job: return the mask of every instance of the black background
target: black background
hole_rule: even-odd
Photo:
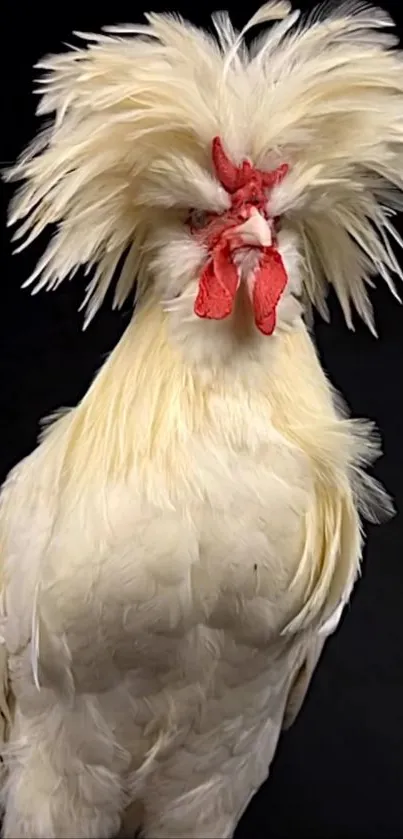
[[[305,837],[371,839],[403,836],[403,539],[402,516],[400,512],[392,522],[379,528],[369,528],[362,576],[339,630],[329,642],[302,713],[292,730],[282,738],[269,780],[252,802],[238,829],[237,837]],[[12,192],[2,184],[1,257],[0,450],[0,477],[35,445],[39,419],[59,406],[74,405],[83,395],[94,374],[129,322],[130,310],[114,315],[105,307],[85,333],[81,332],[82,316],[76,312],[83,291],[79,279],[54,293],[33,297],[19,289],[43,249],[43,241],[20,256],[12,256],[9,233],[5,227],[5,208]],[[403,451],[401,431],[403,400],[403,310],[383,287],[373,294],[380,340],[376,341],[358,322],[355,334],[348,332],[336,305],[330,325],[317,322],[317,337],[323,364],[337,388],[345,395],[354,415],[374,418],[383,435],[385,455],[374,470],[394,496],[398,510],[403,510]],[[34,114],[32,65],[46,52],[58,51],[62,43],[71,40],[71,30],[97,31],[103,24],[140,20],[144,8],[117,0],[103,7],[86,0],[80,4],[48,3],[40,0],[24,8],[7,0],[2,7],[0,160],[3,164],[12,162],[39,126]],[[197,23],[208,25],[208,15],[216,6],[179,3],[172,7]],[[232,17],[241,25],[255,10],[256,6],[244,5]],[[387,5],[403,33],[403,4]],[[153,3],[153,11],[169,10],[170,6]],[[310,8],[312,4],[301,2],[299,7]]]

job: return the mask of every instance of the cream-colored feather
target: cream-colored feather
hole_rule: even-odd
[[[137,306],[127,331],[77,407],[54,415],[43,430],[39,447],[12,471],[2,491],[0,508],[1,582],[0,713],[3,718],[3,837],[111,837],[117,834],[124,811],[140,816],[145,837],[230,837],[249,800],[267,775],[282,725],[291,722],[300,707],[327,635],[334,630],[359,572],[362,544],[360,515],[376,521],[392,512],[387,495],[364,471],[380,453],[371,424],[351,419],[343,412],[323,372],[305,324],[301,300],[326,314],[327,287],[333,284],[350,328],[353,308],[375,330],[367,289],[377,272],[395,293],[393,275],[402,276],[391,242],[402,244],[390,221],[403,202],[403,66],[386,13],[358,1],[320,10],[303,21],[287,2],[267,2],[239,34],[225,13],[214,15],[215,38],[173,15],[148,14],[145,24],[111,27],[101,35],[79,35],[87,44],[42,61],[40,114],[52,119],[7,177],[24,181],[9,213],[22,249],[52,224],[54,236],[27,285],[51,290],[81,270],[90,276],[83,303],[88,324],[114,282],[116,307],[132,295]],[[264,170],[287,162],[288,174],[268,197],[267,215],[281,218],[276,244],[288,276],[270,338],[257,331],[242,281],[231,317],[221,321],[199,319],[194,312],[198,281],[209,250],[189,231],[188,215],[225,214],[231,202],[212,167],[211,142],[218,134],[234,164],[249,159]],[[236,263],[241,280],[253,272],[255,254],[247,252]],[[248,49],[244,38],[254,26],[271,25]]]
[[[56,119],[9,174],[10,179],[26,181],[13,206],[9,223],[23,222],[19,235],[28,235],[25,246],[50,223],[58,226],[51,244],[29,282],[40,288],[53,288],[83,265],[98,266],[87,296],[87,317],[94,315],[114,278],[122,271],[115,301],[120,306],[131,292],[142,263],[140,256],[144,229],[153,213],[156,196],[177,195],[177,203],[192,199],[196,163],[209,176],[208,148],[213,136],[221,133],[236,160],[249,153],[258,165],[269,165],[275,156],[290,163],[290,173],[273,198],[274,211],[286,216],[300,233],[307,266],[305,281],[308,298],[322,309],[326,284],[334,284],[348,323],[352,325],[349,300],[368,323],[373,326],[366,286],[376,271],[392,286],[392,274],[402,275],[387,239],[394,234],[388,210],[402,207],[403,166],[402,55],[390,49],[395,37],[382,31],[393,24],[387,14],[364,3],[342,3],[328,16],[317,16],[301,23],[292,15],[288,21],[289,3],[267,3],[239,36],[232,31],[225,16],[214,18],[220,42],[172,16],[150,15],[144,26],[114,27],[111,36],[85,36],[89,45],[42,61],[40,115],[56,114]],[[286,18],[270,30],[249,53],[241,47],[247,29],[276,18]],[[118,265],[135,241],[137,256],[130,249],[123,267]],[[183,172],[183,184],[176,185],[176,170]],[[166,180],[155,182],[156,167]]]

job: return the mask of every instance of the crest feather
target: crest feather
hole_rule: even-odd
[[[364,2],[325,3],[302,21],[287,2],[273,0],[261,7],[241,33],[236,32],[225,12],[213,16],[217,38],[172,15],[147,14],[145,24],[110,27],[99,35],[83,35],[86,44],[41,61],[39,113],[51,121],[5,177],[24,183],[11,206],[10,223],[20,225],[15,237],[26,247],[49,225],[56,228],[52,240],[27,284],[52,290],[83,266],[93,274],[85,296],[88,322],[100,306],[110,285],[116,280],[115,305],[120,306],[132,292],[139,274],[143,277],[141,288],[147,286],[147,229],[158,221],[155,214],[176,204],[169,197],[179,192],[178,167],[194,185],[211,182],[212,172],[210,154],[212,137],[220,134],[237,164],[247,155],[260,167],[270,169],[278,161],[290,164],[290,173],[273,194],[273,211],[298,232],[304,257],[306,297],[325,315],[327,286],[334,285],[348,324],[352,327],[352,307],[374,329],[371,304],[366,290],[378,273],[396,294],[392,275],[403,277],[390,242],[403,243],[392,226],[392,215],[403,207],[403,64],[389,14]],[[270,23],[270,28],[248,49],[244,37],[253,26]]]

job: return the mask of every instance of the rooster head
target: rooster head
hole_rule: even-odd
[[[48,125],[9,173],[9,179],[25,181],[11,207],[10,222],[20,224],[15,238],[27,236],[22,248],[51,224],[55,233],[28,283],[51,290],[80,270],[91,275],[84,301],[88,322],[99,308],[110,286],[115,283],[115,305],[120,307],[132,292],[163,307],[175,337],[236,335],[267,342],[299,321],[303,307],[315,306],[325,317],[327,287],[334,286],[349,326],[353,327],[352,306],[373,330],[372,306],[366,289],[378,272],[394,291],[393,274],[402,275],[388,237],[402,243],[391,222],[391,214],[402,207],[403,171],[403,100],[402,63],[388,14],[363,2],[327,5],[302,21],[286,0],[272,0],[261,7],[241,33],[234,30],[226,13],[214,14],[215,37],[174,16],[149,14],[146,23],[109,28],[104,34],[85,36],[86,45],[42,61],[40,114],[48,117]],[[257,24],[270,28],[247,48],[244,35]]]

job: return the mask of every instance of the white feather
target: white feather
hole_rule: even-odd
[[[336,8],[325,5],[300,23],[285,2],[265,4],[238,35],[223,12],[214,17],[220,49],[213,38],[173,16],[148,15],[147,24],[109,28],[108,36],[83,35],[89,46],[44,59],[39,66],[46,72],[40,109],[43,114],[57,113],[55,121],[31,146],[7,177],[27,181],[13,205],[9,223],[20,223],[25,247],[50,224],[57,224],[59,231],[29,282],[40,288],[54,288],[81,265],[99,264],[86,297],[88,322],[102,303],[124,251],[136,246],[140,230],[147,231],[155,203],[173,208],[187,200],[203,208],[213,187],[208,150],[213,135],[221,134],[237,162],[249,154],[259,163],[271,157],[290,163],[290,173],[274,199],[290,222],[297,222],[307,263],[315,273],[306,278],[307,297],[323,311],[324,285],[334,284],[350,326],[349,300],[373,330],[373,320],[365,286],[376,271],[392,286],[391,273],[400,273],[386,241],[396,235],[390,220],[380,216],[378,201],[394,202],[389,186],[401,191],[403,166],[402,57],[384,39],[384,28],[393,25],[388,14],[365,3],[343,3]],[[248,59],[243,37],[251,27],[283,17],[262,37]],[[132,260],[134,271],[121,282],[117,296],[120,306],[130,293],[141,265]],[[346,242],[353,261],[343,260],[343,252],[332,245],[331,229],[339,242]],[[336,207],[346,207],[354,190],[362,197],[343,218]],[[318,249],[333,256],[324,263],[311,255]],[[178,160],[182,160],[183,180],[178,181]],[[368,260],[365,266],[360,252],[363,241]],[[378,178],[378,185],[372,185],[370,174]],[[242,46],[242,59],[233,62]]]

